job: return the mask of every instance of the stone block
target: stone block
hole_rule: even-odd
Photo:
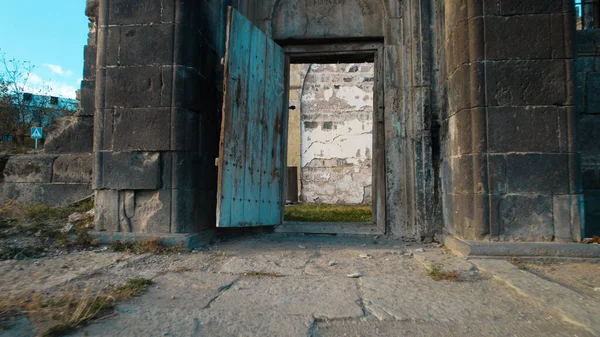
[[[600,39],[600,31],[596,30],[583,30],[581,31],[577,31],[574,36],[575,44],[575,48],[578,55],[599,55],[599,49],[598,47]]]
[[[480,240],[489,235],[489,229],[487,217],[488,206],[486,206],[489,199],[488,195],[460,194],[451,194],[446,197],[450,202],[443,207],[450,207],[450,209],[444,211],[444,213],[450,215],[453,226],[453,234],[468,240]]]
[[[27,204],[43,204],[53,206],[65,206],[90,196],[93,192],[89,184],[63,184],[41,183],[31,184],[33,183],[2,183],[0,186],[0,203],[10,199],[15,199],[17,202]]]
[[[207,100],[213,100],[216,98],[206,89],[214,85],[203,78],[197,70],[183,66],[176,66],[173,68],[165,68],[162,74],[165,83],[171,83],[175,90],[173,91],[175,102],[170,101],[172,96],[166,95],[161,100],[161,105],[166,106],[174,105],[175,107],[188,109],[194,111],[204,112]]]
[[[121,26],[112,26],[103,28],[106,42],[104,47],[99,51],[104,53],[104,60],[107,66],[115,67],[119,65],[120,40],[121,36]]]
[[[175,40],[182,41],[186,41],[186,43],[175,46],[173,64],[186,66],[195,69],[197,72],[201,70],[202,63],[204,58],[212,59],[206,55],[210,47],[208,45],[205,40],[203,35],[196,29],[196,26],[191,26],[187,24],[181,23],[174,26]],[[213,68],[217,66],[216,62],[212,64]]]
[[[583,209],[583,195],[553,195],[553,214],[554,232],[555,240],[561,242],[580,242],[581,240],[582,231],[581,225],[584,218],[582,213]]]
[[[84,48],[84,59],[83,78],[89,80],[93,80],[96,75],[96,65],[97,47],[94,45],[85,45]]]
[[[468,21],[461,21],[454,29],[447,42],[446,57],[447,61],[446,66],[449,74],[453,73],[458,67],[469,62],[469,38]]]
[[[108,130],[111,134],[109,139],[112,139],[112,149],[117,152],[130,151],[168,151],[171,146],[170,142],[171,130],[171,108],[139,108],[137,109],[117,109],[112,112],[112,128]]]
[[[596,114],[600,114],[600,72],[593,72],[587,74],[586,87],[586,99],[587,97],[586,111],[587,113]]]
[[[492,219],[492,226],[499,228],[499,240],[504,241],[546,242],[552,241],[554,235],[553,216],[552,211],[553,203],[552,196],[542,195],[525,195],[513,194],[515,195],[493,196],[494,200],[493,204],[495,208]]]
[[[135,208],[134,213],[130,216],[129,221],[131,222],[132,232],[151,233],[167,233],[171,232],[171,190],[161,190],[159,191],[135,191]]]
[[[53,171],[53,182],[64,183],[79,183],[90,184],[92,176],[92,153],[87,154],[65,154],[58,156],[54,162]]]
[[[596,153],[600,152],[600,115],[581,115],[579,122],[579,131],[578,136],[580,145],[580,149],[582,153]]]
[[[568,154],[508,154],[506,157],[506,179],[507,193],[534,193],[545,194],[560,193],[564,194],[568,193],[569,183]]]
[[[485,23],[485,44],[486,56],[488,60],[512,59],[551,58],[553,49],[551,35],[552,34],[550,16],[548,15],[529,15],[525,16],[511,16],[507,17],[493,16],[487,17]],[[561,37],[564,41],[564,32]]]
[[[83,116],[71,116],[53,119],[48,129],[47,138],[44,147],[44,152],[49,153],[91,153],[93,149],[93,135],[94,121],[93,117]]]
[[[489,187],[491,194],[503,194],[507,193],[506,165],[506,159],[504,155],[496,155],[490,154],[488,157],[488,172],[490,185]]]
[[[122,27],[119,36],[119,65],[123,66],[142,65],[173,65],[174,24],[156,24],[154,25],[149,25]],[[182,48],[182,46],[177,46],[177,48]]]
[[[53,164],[56,158],[56,155],[33,154],[31,155],[19,155],[10,157],[6,164],[3,174],[4,174],[4,183],[48,183],[52,182]]]
[[[534,14],[547,13],[558,13],[564,10],[563,0],[546,0],[542,1],[534,0],[501,0],[495,1],[499,9],[499,14],[504,15]]]
[[[449,113],[453,114],[457,112],[471,107],[471,89],[475,89],[476,92],[481,91],[476,88],[471,88],[471,65],[460,65],[453,74],[449,76],[448,83],[448,105]],[[478,89],[482,89],[480,85]]]
[[[467,1],[452,1],[446,3],[445,10],[446,19],[445,21],[446,27],[446,31],[450,32],[462,21],[468,19],[468,15],[467,11],[468,3]]]
[[[564,58],[573,58],[573,53],[574,51],[572,47],[566,48],[567,39],[571,42],[572,37],[568,36],[565,30],[565,23],[569,21],[569,16],[574,15],[570,13],[557,13],[550,15],[551,23],[551,41],[552,51],[551,55],[553,59]],[[533,26],[529,26],[530,29]],[[546,34],[549,32],[545,32]]]
[[[171,150],[176,151],[180,151],[195,152],[199,151],[200,137],[210,132],[203,127],[214,129],[213,126],[218,124],[201,123],[200,121],[201,117],[199,113],[180,108],[174,108],[174,123],[171,128]]]
[[[585,192],[584,197],[585,223],[584,237],[591,237],[595,235],[600,236],[600,191],[596,191],[592,192]]]
[[[95,111],[95,84],[96,84],[95,80],[85,80],[85,79],[81,81],[80,96],[80,108],[75,115],[80,116],[93,116]]]
[[[95,229],[98,231],[120,231],[119,223],[120,214],[119,191],[115,190],[95,190],[95,210],[94,219]]]
[[[486,67],[488,75],[487,84],[487,98],[489,106],[509,106],[532,105],[564,105],[567,99],[565,88],[566,79],[565,60],[512,60],[510,61],[497,61],[486,63]]]
[[[596,158],[596,156],[589,156],[584,154],[582,157],[583,158],[582,171],[582,185],[584,191],[589,191],[600,190],[600,158]]]
[[[96,166],[100,172],[96,172],[94,176],[94,189],[138,190],[155,190],[161,188],[161,166],[159,153],[141,152],[100,152],[96,154]]]
[[[576,72],[574,75],[574,87],[575,91],[574,96],[576,109],[579,114],[582,114],[586,112],[586,100],[585,102],[586,94],[585,87],[586,77],[587,77],[585,72]]]
[[[452,186],[451,193],[456,194],[470,194],[474,193],[473,178],[473,155],[464,155],[459,157],[455,157],[451,159],[451,176]]]
[[[162,0],[138,0],[134,1],[126,0],[114,0],[109,2],[109,24],[114,25],[123,25],[142,24],[157,23],[161,21]]]
[[[560,150],[559,141],[561,137],[558,124],[558,111],[556,107],[488,107],[488,148],[489,152],[499,153],[514,152],[557,152]]]
[[[176,190],[132,191],[100,190],[96,192],[96,213],[95,217],[96,231],[147,233],[191,233],[196,228],[194,219],[195,191],[188,189],[180,189]]]
[[[178,189],[188,188],[192,189],[196,187],[201,176],[199,176],[200,159],[198,153],[194,152],[171,152],[162,154],[162,164],[163,170],[162,174],[163,188],[167,189],[180,188]]]
[[[171,102],[171,80],[172,76],[164,79],[163,75],[168,74],[173,71],[171,67],[162,68],[158,66],[144,66],[142,67],[128,67],[110,68],[106,69],[106,81],[105,104],[106,108],[120,107],[131,108],[149,107],[168,106]]]

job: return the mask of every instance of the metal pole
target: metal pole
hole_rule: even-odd
[[[35,142],[35,149],[38,149],[38,140],[36,137]]]

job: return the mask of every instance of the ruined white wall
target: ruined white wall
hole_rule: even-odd
[[[301,200],[310,203],[341,204],[367,204],[371,202],[372,164],[373,95],[374,73],[374,64],[314,64],[309,67],[303,86],[301,100]]]

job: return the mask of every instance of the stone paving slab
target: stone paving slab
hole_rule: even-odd
[[[581,326],[590,332],[596,335],[600,335],[600,303],[593,299],[553,282],[546,280],[524,270],[519,269],[518,267],[504,260],[482,259],[470,260],[483,270],[486,270],[492,273],[496,279],[500,280],[509,286],[513,288],[524,297],[531,298],[541,303],[557,312],[562,319]]]
[[[232,257],[226,262],[223,265],[219,271],[223,273],[240,274],[252,272],[269,273],[275,273],[283,275],[302,275],[304,267],[314,253],[306,251],[290,252],[281,251],[279,252],[267,252],[260,254],[242,254]]]
[[[533,337],[592,337],[590,333],[567,323],[545,319],[538,321],[532,321],[524,318],[519,320],[509,319],[500,319],[492,321],[475,321],[470,324],[460,323],[445,323],[425,321],[387,321],[350,320],[323,322],[319,322],[313,330],[313,337],[328,337],[351,336],[372,337],[376,336],[397,337],[485,337],[508,336]]]
[[[52,259],[1,262],[0,279],[14,286],[31,282],[31,278],[17,279],[21,272],[14,267],[20,265],[31,274],[40,273],[47,279],[63,273],[62,263],[70,261],[79,267],[71,285],[96,289],[124,283],[129,279],[141,277],[150,278],[155,282],[145,295],[117,305],[116,313],[77,332],[75,336],[353,336],[590,336],[595,334],[588,328],[600,314],[594,304],[571,305],[573,291],[555,284],[500,261],[474,261],[480,269],[496,276],[463,278],[461,282],[435,281],[428,277],[426,267],[433,263],[441,263],[449,269],[472,272],[472,263],[428,246],[397,246],[397,242],[382,243],[371,240],[329,240],[303,237],[297,241],[292,238],[275,239],[258,236],[221,243],[204,252],[163,256],[148,254],[116,262],[120,255],[106,252],[68,256]],[[2,332],[8,334],[32,328],[25,321],[20,325]],[[353,280],[345,275],[360,272],[362,276]],[[569,317],[588,319],[587,325]],[[510,278],[514,284],[504,283],[503,278]],[[528,287],[535,288],[528,292],[522,292]],[[549,295],[564,298],[548,299]]]

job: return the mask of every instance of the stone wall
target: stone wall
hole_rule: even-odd
[[[581,189],[575,138],[575,112],[573,96],[573,54],[571,46],[573,27],[573,2],[565,0],[533,1],[508,0],[492,1],[463,1],[445,1],[445,51],[448,94],[448,109],[443,118],[443,168],[441,174],[444,197],[444,219],[447,230],[454,235],[471,240],[529,241],[578,241],[581,235]]]
[[[384,65],[381,89],[384,99],[376,109],[385,135],[385,201],[376,207],[386,216],[382,227],[395,236],[417,238],[443,229],[463,239],[514,241],[576,241],[580,239],[582,200],[574,98],[573,33],[573,4],[571,0],[502,0],[494,1],[472,0],[441,1],[357,0],[321,1],[299,0],[251,0],[186,2],[179,0],[99,0],[94,112],[94,187],[97,191],[97,224],[105,230],[166,233],[193,232],[204,226],[214,226],[216,174],[214,160],[217,155],[220,118],[221,58],[223,54],[225,8],[230,2],[270,37],[282,44],[292,41],[377,41],[383,44],[378,60]]]
[[[374,68],[373,64],[315,64],[311,65],[304,81],[301,99],[301,200],[310,203],[335,204],[367,204],[371,203],[372,187],[373,118],[373,96]]]
[[[596,30],[577,31],[575,43],[576,53],[576,72],[575,77],[577,110],[580,115],[579,124],[579,140],[582,159],[582,177],[585,208],[585,234],[587,238],[596,235],[600,235],[600,31]]]
[[[94,142],[94,168],[93,187],[96,191],[96,225],[99,230],[134,232],[167,233],[184,233],[195,232],[206,226],[214,226],[217,176],[214,163],[218,153],[222,79],[220,60],[224,54],[226,11],[229,1],[213,0],[202,1],[156,0],[131,1],[127,0],[100,0],[98,16],[98,41],[96,64]]]

